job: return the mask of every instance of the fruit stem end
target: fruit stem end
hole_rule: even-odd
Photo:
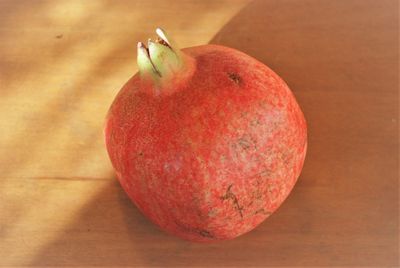
[[[161,28],[157,28],[156,32],[158,36],[155,41],[149,39],[146,47],[142,42],[138,42],[137,49],[138,49],[137,56],[137,61],[140,75],[145,78],[150,77],[154,81],[158,82],[171,80],[172,76],[180,71],[184,68],[184,63],[182,59],[182,52],[177,47],[170,37]]]

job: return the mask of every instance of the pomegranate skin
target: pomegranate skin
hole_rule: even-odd
[[[164,230],[187,240],[199,242],[210,242],[235,238],[255,228],[280,206],[292,189],[301,171],[305,157],[307,145],[306,123],[302,112],[289,88],[281,78],[266,66],[248,55],[230,48],[213,45],[206,45],[181,50],[194,60],[191,78],[183,81],[176,78],[165,94],[153,94],[153,85],[141,82],[139,73],[132,77],[123,87],[112,104],[106,119],[105,138],[107,149],[119,181],[126,192],[143,214]]]

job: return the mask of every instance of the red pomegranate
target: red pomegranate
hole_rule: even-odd
[[[138,208],[153,222],[168,232],[188,240],[202,242],[216,241],[234,238],[255,228],[280,206],[292,189],[301,171],[305,157],[307,145],[306,123],[303,114],[292,93],[283,80],[264,64],[237,50],[217,45],[205,45],[179,50],[162,29],[157,29],[158,39],[154,41],[149,40],[147,47],[138,42],[138,62],[139,72],[124,85],[111,106],[106,120],[105,135],[107,150],[121,185]]]

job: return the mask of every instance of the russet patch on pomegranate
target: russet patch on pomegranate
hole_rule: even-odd
[[[126,83],[115,99],[106,118],[105,139],[110,158],[122,187],[144,215],[167,232],[191,241],[208,242],[231,239],[250,231],[263,221],[280,206],[292,189],[301,171],[305,157],[307,145],[306,123],[303,114],[292,93],[284,81],[264,64],[237,50],[217,45],[205,45],[179,50],[170,38],[161,29],[157,29],[158,40],[149,40],[147,47],[139,41],[138,48],[138,62],[139,72]]]

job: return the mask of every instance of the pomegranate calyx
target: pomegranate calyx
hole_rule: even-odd
[[[162,29],[158,28],[156,30],[158,37],[154,42],[149,38],[147,47],[141,42],[138,43],[138,51],[137,58],[138,66],[141,77],[146,78],[151,78],[155,83],[165,82],[171,79],[173,75],[181,71],[184,67],[184,63],[182,59],[181,51],[177,48],[175,44]]]

